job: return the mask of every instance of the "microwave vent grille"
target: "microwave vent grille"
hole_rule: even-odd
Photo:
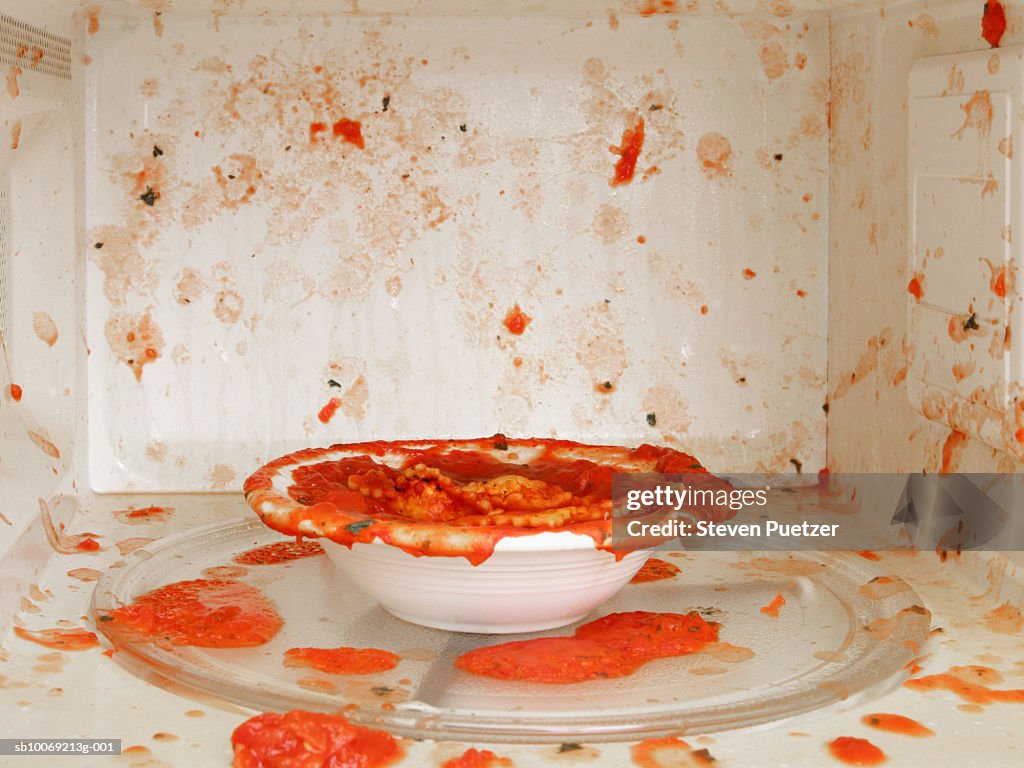
[[[65,80],[71,80],[71,47],[70,40],[5,14],[0,14],[0,64],[3,68],[17,67],[24,71],[33,71]]]

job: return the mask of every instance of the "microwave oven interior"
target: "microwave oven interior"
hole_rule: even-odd
[[[172,536],[248,519],[241,484],[262,463],[303,447],[377,439],[518,435],[629,445],[664,444],[697,456],[713,473],[1021,472],[1024,455],[1024,332],[1017,275],[1024,109],[1024,17],[1016,4],[970,0],[488,0],[0,0],[0,619],[4,738],[119,738],[127,751],[109,765],[230,765],[230,732],[255,711],[249,705],[93,648],[44,647],[22,635],[48,628],[97,630],[89,602],[103,573],[130,566]],[[853,693],[832,686],[830,704],[721,727],[660,729],[661,746],[630,737],[628,712],[589,739],[463,731],[405,743],[407,765],[440,765],[474,743],[528,765],[814,765],[836,762],[827,745],[838,737],[869,738],[896,765],[1018,764],[1022,740],[1024,560],[1015,552],[881,553],[855,567],[902,579],[931,612],[927,638],[905,667]],[[723,552],[679,558],[704,606],[716,603],[710,573],[728,566]],[[925,739],[876,730],[862,720],[878,712],[907,715],[935,731]],[[926,692],[903,685],[907,674],[970,682]],[[731,570],[758,584],[781,576],[748,561]],[[716,673],[690,675],[703,691]],[[88,533],[97,551],[75,549]]]

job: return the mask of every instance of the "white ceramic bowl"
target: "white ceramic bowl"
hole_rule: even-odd
[[[496,544],[494,554],[476,567],[461,557],[416,557],[400,549],[378,541],[367,544],[356,543],[350,548],[325,539],[321,542],[332,561],[357,588],[375,598],[390,614],[409,622],[447,630],[480,633],[520,633],[550,629],[576,622],[620,590],[636,573],[649,556],[650,551],[634,551],[617,560],[612,553],[596,549],[592,538],[567,532],[545,532],[534,535],[504,538]]]

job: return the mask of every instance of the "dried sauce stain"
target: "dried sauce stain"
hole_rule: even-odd
[[[628,364],[626,345],[622,334],[623,330],[622,324],[614,317],[609,304],[603,301],[592,305],[584,311],[579,327],[576,344],[576,358],[588,372],[597,387],[607,390],[614,390],[614,384],[622,375]]]
[[[324,551],[321,545],[314,540],[294,541],[293,540],[277,542],[259,547],[240,554],[234,557],[233,561],[242,565],[253,566],[278,564],[306,557],[322,555]]]
[[[131,537],[115,542],[115,545],[122,556],[129,554],[157,540],[156,538],[148,537]]]
[[[87,33],[92,36],[98,33],[100,29],[100,22],[101,6],[96,3],[85,8],[84,12],[87,24],[86,29]]]
[[[967,102],[962,103],[960,107],[965,116],[963,125],[951,135],[955,138],[962,139],[964,132],[969,129],[977,131],[979,139],[985,138],[990,134],[993,117],[993,107],[988,89],[976,91]]]
[[[939,37],[939,30],[935,18],[928,13],[922,12],[916,17],[914,25],[923,35],[931,37]]]
[[[220,648],[252,647],[264,644],[276,635],[282,624],[272,602],[254,587],[232,580],[196,579],[169,584],[139,596],[131,604],[116,609],[106,616],[98,617],[107,629],[132,636],[139,636],[160,644]]]
[[[213,579],[238,579],[249,573],[249,569],[242,566],[222,565],[224,566],[215,566],[204,568],[201,573],[204,578]]]
[[[644,583],[669,579],[673,578],[681,571],[680,567],[659,558],[649,558],[632,578],[629,583]]]
[[[382,649],[345,647],[331,648],[291,648],[285,651],[283,663],[285,667],[298,668],[311,668],[326,673],[342,675],[363,675],[384,672],[395,668],[401,659],[399,655]]]
[[[915,272],[908,283],[907,288],[907,292],[911,294],[918,301],[922,300],[924,295],[924,277],[923,272]]]
[[[1013,144],[1012,135],[1008,135],[999,140],[997,146],[997,151],[1008,159],[1013,159]]]
[[[879,365],[881,350],[891,346],[892,332],[891,327],[886,327],[879,334],[868,339],[867,348],[862,354],[853,370],[848,373],[840,375],[838,383],[829,401],[833,403],[846,395],[854,386],[867,378],[872,372],[876,371]]]
[[[90,251],[90,260],[96,264],[104,274],[104,294],[113,307],[123,306],[130,292],[147,298],[153,295],[157,285],[157,278],[153,266],[140,255],[136,232],[119,226],[108,225],[95,228],[90,231],[89,240],[92,244]]]
[[[397,741],[386,732],[355,725],[340,716],[294,710],[283,714],[267,713],[252,717],[233,731],[231,740],[236,766],[300,765],[305,766],[358,766],[362,768],[382,768],[395,764],[403,758],[404,751]]]
[[[878,765],[886,761],[886,756],[884,752],[868,740],[859,738],[841,736],[828,743],[828,748],[833,757],[840,761],[849,765],[862,766],[869,766]]]
[[[946,673],[909,679],[904,682],[904,687],[920,691],[947,690],[974,705],[985,706],[994,703],[1024,703],[1024,689],[994,690],[989,686],[1003,683],[1003,676],[993,668],[977,665],[951,667]]]
[[[77,568],[67,571],[67,576],[85,582],[93,582],[98,580],[102,576],[102,572],[96,569],[88,568]]]
[[[45,454],[56,459],[60,459],[61,453],[55,444],[45,435],[40,431],[27,430],[26,434],[35,446]],[[12,390],[12,399],[14,394]]]
[[[785,50],[779,42],[769,42],[762,46],[758,54],[763,73],[770,80],[777,79],[783,76],[788,66],[788,59]]]
[[[11,127],[11,137],[10,146],[11,150],[18,150],[20,143],[22,128],[22,124],[21,120],[16,120]]]
[[[1021,609],[1006,602],[984,614],[982,624],[991,631],[1002,634],[1013,635],[1020,635],[1024,630],[1024,616]]]
[[[696,150],[699,165],[708,180],[732,176],[731,166],[732,150],[730,140],[721,134],[712,132],[702,135],[698,142]]]
[[[169,518],[175,511],[175,507],[155,506],[150,506],[139,508],[129,506],[123,509],[113,510],[112,514],[122,522],[129,524],[144,524],[152,522],[162,522]]]
[[[730,564],[731,567],[743,570],[753,569],[773,573],[777,573],[794,576],[806,576],[824,573],[825,564],[792,558],[779,558],[757,557],[750,560]]]
[[[461,755],[447,760],[442,764],[440,768],[511,768],[514,764],[512,760],[506,757],[500,757],[490,750],[478,750],[474,748],[470,748]]]
[[[619,160],[616,162],[614,174],[609,183],[613,187],[627,184],[633,180],[638,159],[643,147],[644,141],[645,124],[644,119],[640,116],[632,127],[628,127],[623,131],[620,146],[610,146],[609,151],[619,156]]]
[[[340,690],[338,686],[333,682],[326,679],[313,676],[309,676],[298,679],[295,683],[304,689],[331,694],[337,694]]]
[[[780,608],[786,603],[784,596],[779,592],[767,605],[763,606],[759,609],[761,613],[769,616],[773,618],[778,618]]]
[[[121,312],[112,314],[105,325],[105,335],[111,350],[117,358],[129,366],[133,371],[137,381],[141,381],[144,366],[157,361],[164,346],[164,339],[159,327],[152,318],[151,308],[140,314]]]
[[[93,633],[81,628],[68,629],[56,628],[37,630],[29,630],[15,625],[14,632],[20,638],[36,643],[45,647],[65,651],[78,651],[91,649],[99,646],[98,637]]]
[[[643,768],[697,768],[713,766],[716,761],[706,748],[694,749],[686,742],[676,737],[671,736],[649,739],[630,745],[630,755],[632,763]]]
[[[53,346],[58,339],[59,334],[56,324],[47,312],[33,312],[33,329],[37,337],[49,346]]]
[[[1006,20],[1004,8],[998,0],[989,0],[983,4],[983,13],[981,21],[981,37],[993,48],[997,48],[1006,29]]]
[[[216,489],[229,489],[235,481],[236,475],[236,470],[228,465],[222,464],[215,464],[211,469],[207,476],[207,480],[211,488]]]
[[[11,99],[16,99],[20,94],[20,87],[18,82],[18,78],[23,72],[21,68],[16,66],[9,66],[6,83],[6,90]]]
[[[874,600],[882,600],[897,594],[909,591],[911,588],[904,580],[897,576],[879,576],[872,579],[868,582],[858,587],[858,592],[868,598]],[[872,558],[878,560],[877,554]]]
[[[603,204],[595,214],[592,227],[594,233],[604,244],[609,245],[621,239],[627,235],[629,228],[629,218],[621,208],[608,204]]]
[[[19,385],[15,383],[11,383],[8,387],[8,394],[11,400],[15,402],[21,402],[23,395],[23,388]]]
[[[866,726],[889,732],[920,738],[934,735],[934,731],[915,720],[901,715],[882,713],[873,713],[862,716],[861,721]]]
[[[245,204],[250,202],[258,190],[263,178],[263,173],[257,166],[256,158],[251,155],[237,153],[229,155],[228,161],[211,168],[221,192],[221,206],[228,210],[234,210]]]

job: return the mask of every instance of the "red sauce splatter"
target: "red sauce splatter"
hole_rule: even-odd
[[[359,675],[383,672],[395,668],[401,659],[398,655],[381,649],[344,647],[334,648],[305,648],[292,648],[285,651],[284,666],[289,667],[306,667],[333,674],[350,675]]]
[[[311,768],[327,766],[349,766],[361,768],[381,768],[395,763],[403,757],[403,750],[389,733],[352,724],[340,716],[294,710],[283,714],[267,713],[251,718],[234,730],[231,737],[235,768]]]
[[[987,667],[973,666],[953,667],[946,673],[911,679],[904,682],[904,687],[920,691],[946,690],[973,704],[986,705],[996,702],[1024,703],[1024,689],[994,690],[979,682],[972,682],[967,678],[974,677],[982,680],[989,679],[993,675],[1000,679],[999,675]]]
[[[334,123],[332,127],[332,133],[335,138],[340,138],[346,142],[352,144],[361,149],[365,148],[364,140],[361,131],[361,122],[347,119],[343,119]]]
[[[785,599],[781,593],[778,593],[770,602],[770,603],[760,608],[760,612],[777,619],[779,615],[779,609],[786,603]]]
[[[139,596],[132,604],[116,609],[109,614],[110,618],[100,617],[100,621],[109,621],[113,629],[123,629],[175,645],[217,648],[248,647],[262,645],[271,639],[283,624],[273,605],[259,590],[237,581],[197,579],[172,583]]]
[[[1024,427],[1015,431],[1014,435],[1015,439],[1019,442],[1024,443]]]
[[[140,524],[145,522],[162,520],[174,513],[174,507],[154,506],[148,506],[141,508],[128,507],[124,509],[114,510],[113,514],[124,522],[131,524]]]
[[[918,300],[923,299],[923,288],[922,281],[915,275],[909,282],[906,290]]]
[[[633,179],[638,159],[643,146],[645,124],[643,118],[639,118],[633,128],[626,128],[623,133],[620,146],[610,146],[609,151],[621,157],[616,163],[614,176],[610,182],[611,186],[617,186],[629,183]]]
[[[9,385],[9,394],[12,400],[16,402],[21,401],[23,394],[23,390],[21,386],[13,383]]]
[[[964,450],[969,440],[968,435],[964,433],[954,429],[950,433],[943,445],[942,450],[942,462],[940,470],[940,474],[947,474],[956,470]]]
[[[999,0],[989,0],[984,5],[981,25],[982,31],[981,35],[992,48],[998,47],[1006,28],[1005,12]]]
[[[100,22],[99,18],[101,9],[97,4],[86,9],[87,27],[87,31],[90,36],[94,35],[100,30]]]
[[[523,362],[522,358],[517,356],[513,359],[513,363],[514,367],[518,367],[517,368],[522,366]]]
[[[879,748],[866,739],[850,737],[838,737],[828,744],[831,754],[840,761],[851,765],[862,766],[873,766],[885,762],[886,756]]]
[[[470,673],[505,680],[516,680],[540,683],[563,684],[627,676],[650,660],[692,653],[718,638],[718,624],[706,622],[698,613],[681,614],[637,611],[611,614],[579,627],[572,637],[548,637],[507,643],[476,649],[460,656],[455,662],[457,667]]]
[[[598,548],[609,549],[612,476],[617,472],[665,472],[689,475],[691,484],[724,489],[726,484],[706,471],[691,455],[646,444],[633,450],[610,446],[586,446],[568,441],[542,439],[512,440],[499,435],[481,440],[392,442],[382,441],[343,445],[348,456],[315,461],[339,449],[306,449],[273,461],[248,478],[243,487],[251,507],[274,510],[262,517],[267,525],[287,535],[297,535],[304,520],[313,521],[322,536],[342,545],[380,540],[417,556],[464,557],[473,565],[487,561],[499,539],[547,530],[569,530],[592,538]],[[286,499],[273,488],[276,476],[291,475]],[[716,507],[700,511],[716,521],[731,516],[729,509]],[[519,449],[525,449],[530,460],[524,464]]]
[[[642,235],[639,235],[636,239],[636,243],[642,244],[646,243],[646,237]]]
[[[98,580],[102,576],[102,572],[98,570],[90,568],[78,568],[67,571],[67,575],[72,578],[87,582],[93,582]]]
[[[478,750],[474,748],[470,748],[460,756],[446,760],[440,768],[506,768],[515,765],[509,758],[498,756],[490,750]]]
[[[522,335],[532,318],[521,310],[518,304],[515,304],[513,308],[509,310],[504,319],[503,323],[509,332],[515,335]]]
[[[98,647],[99,643],[96,634],[82,629],[67,629],[57,628],[38,630],[30,630],[16,626],[14,630],[15,634],[21,638],[49,648],[66,651],[78,651]]]
[[[915,720],[901,715],[882,713],[873,713],[862,716],[861,721],[864,725],[885,731],[915,737],[924,737],[934,735],[934,731]]]
[[[341,398],[333,397],[321,408],[318,414],[318,420],[322,423],[326,424],[331,420],[337,411],[341,404]]]
[[[676,0],[644,0],[639,10],[640,16],[649,17],[656,14],[671,13],[676,9]]]
[[[806,296],[806,291],[805,291],[801,289],[797,289],[796,291],[796,295],[802,298]]]
[[[709,307],[706,305],[701,305],[700,310],[701,314],[707,314],[709,311]]]
[[[746,267],[743,271],[743,278],[749,280],[754,278],[758,275],[756,272]]]
[[[101,546],[95,539],[87,536],[74,545],[76,549],[90,552],[99,550]]]
[[[877,561],[880,559],[878,555],[870,550],[864,550],[856,553],[863,558],[868,560]]]
[[[322,546],[316,541],[308,540],[304,541],[282,541],[252,549],[233,558],[234,562],[244,565],[254,566],[263,565],[273,565],[307,557],[320,555],[324,553]]]
[[[309,128],[309,136],[311,142],[316,141],[318,135],[327,131],[329,126],[324,122],[316,122],[311,122]]]
[[[630,581],[630,583],[644,583],[672,578],[679,573],[681,569],[674,564],[658,558],[649,558],[643,565]]]

